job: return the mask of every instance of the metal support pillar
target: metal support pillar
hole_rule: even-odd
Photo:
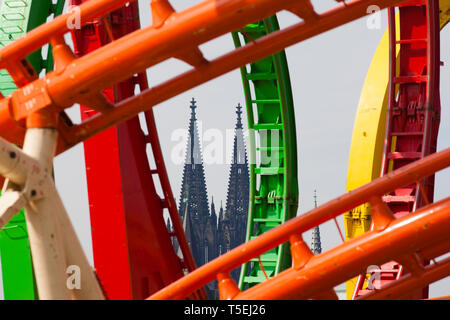
[[[33,263],[38,291],[40,299],[56,299],[60,300],[73,299],[103,299],[103,294],[93,271],[88,262],[55,186],[51,175],[58,134],[56,129],[44,128],[32,128],[27,130],[25,138],[23,151],[0,138],[0,173],[8,179],[4,195],[0,201],[0,221],[2,226],[24,205]],[[75,266],[74,270],[78,270],[79,286],[69,287],[68,266]]]

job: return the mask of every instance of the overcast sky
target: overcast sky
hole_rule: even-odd
[[[319,205],[345,193],[348,159],[354,119],[366,73],[376,48],[387,26],[387,13],[382,11],[382,27],[378,30],[369,30],[364,18],[288,48],[287,53],[294,98],[297,128],[300,202],[299,215],[313,208],[313,191],[317,190]],[[179,142],[173,140],[172,136],[178,129],[187,129],[190,112],[189,105],[192,96],[198,101],[197,118],[202,121],[203,131],[217,129],[224,133],[228,129],[234,129],[236,117],[235,108],[238,103],[244,104],[240,73],[236,70],[160,104],[154,108],[161,143],[174,195],[179,198],[183,165],[172,161],[170,155]],[[55,164],[57,186],[88,256],[92,263],[92,254],[87,196],[82,144],[57,157]],[[442,113],[438,147],[439,151],[450,146],[450,109],[445,107],[450,103],[450,91],[447,86],[450,81],[450,52],[448,44],[450,37],[450,27],[441,32],[441,58],[446,64],[441,70],[441,91]],[[213,195],[217,208],[222,200],[225,204],[229,166],[225,163],[205,166],[209,200]],[[154,85],[188,68],[182,62],[171,60],[149,70],[150,85]],[[207,59],[213,58],[232,49],[233,43],[230,35],[226,35],[201,47]],[[337,231],[333,223],[322,225],[322,246],[325,251],[340,243]],[[447,196],[450,189],[450,169],[437,174],[435,198],[439,200]],[[450,282],[448,278],[431,286],[431,296],[447,295]],[[149,1],[140,1],[142,25],[146,26],[151,23]],[[201,1],[187,0],[172,0],[175,10],[181,10]],[[288,13],[280,13],[279,18],[282,27],[296,22],[298,18]],[[312,1],[320,12],[335,5],[334,0]],[[74,119],[79,118],[79,111],[74,108],[69,112]],[[304,235],[305,241],[310,242],[310,232]],[[343,231],[342,215],[339,219]]]

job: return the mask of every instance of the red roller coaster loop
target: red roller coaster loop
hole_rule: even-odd
[[[436,1],[429,1],[424,19],[417,30],[405,22],[401,27],[401,39],[396,40],[391,9],[391,52],[396,45],[402,45],[399,75],[391,54],[390,111],[383,173],[380,178],[284,224],[237,248],[196,270],[177,214],[164,165],[151,107],[198,85],[290,46],[366,15],[368,5],[384,8],[400,4],[403,0],[352,0],[324,13],[316,13],[309,0],[206,0],[186,10],[175,12],[166,0],[152,0],[153,25],[139,30],[136,2],[120,0],[82,1],[78,11],[83,29],[74,31],[75,54],[62,37],[72,31],[68,23],[75,13],[69,12],[38,28],[0,50],[0,68],[7,70],[19,88],[9,96],[0,98],[0,133],[3,146],[2,161],[10,166],[17,155],[29,157],[34,152],[50,164],[56,147],[58,153],[97,135],[86,144],[89,165],[106,176],[110,168],[112,185],[120,189],[112,207],[102,207],[102,213],[93,213],[94,247],[100,279],[113,298],[144,298],[153,293],[151,299],[205,298],[201,286],[217,278],[222,299],[336,299],[333,287],[364,271],[366,265],[398,261],[406,270],[379,290],[356,298],[365,299],[392,297],[397,298],[448,275],[450,268],[450,259],[427,265],[427,261],[449,252],[450,198],[423,206],[432,200],[433,173],[450,165],[450,148],[434,155],[439,115],[438,84],[438,40],[435,31]],[[301,237],[302,233],[367,201],[372,205],[373,230],[319,255],[313,255]],[[303,20],[288,28],[271,33],[210,61],[205,59],[198,46],[276,13],[288,9]],[[229,276],[230,270],[289,240],[294,264],[291,268],[266,281],[241,292]],[[170,58],[184,60],[192,69],[149,89],[144,72],[149,68]],[[39,79],[25,58],[48,43],[53,47],[55,70]],[[70,297],[60,279],[64,279],[63,268],[59,268],[59,292],[52,290],[51,255],[45,245],[56,243],[51,239],[39,248],[46,277],[40,284],[46,286],[47,297]],[[11,167],[3,167],[2,172],[19,185],[25,183],[29,162]],[[121,227],[113,246],[108,249],[108,213],[118,208],[114,222]],[[115,253],[114,246],[127,245],[117,254],[122,282],[114,284],[113,274],[107,264]],[[82,124],[73,124],[64,110],[77,103],[85,106]],[[174,235],[167,232],[162,213],[167,208],[175,228]],[[149,131],[147,136],[140,131],[137,115],[144,110]],[[150,169],[145,151],[146,143],[151,144],[157,168]],[[171,244],[171,236],[176,236],[183,252],[184,262],[178,259]],[[25,132],[29,138],[24,153],[16,147],[13,158],[5,151],[14,144],[23,145]],[[159,175],[165,198],[160,200],[153,183],[153,174]],[[112,157],[108,167],[96,156],[103,146]],[[52,206],[59,194],[45,195],[41,211]],[[138,181],[141,192],[138,201],[129,193],[133,182]],[[38,222],[52,222],[58,228],[54,215],[48,214]],[[407,48],[414,46],[421,52],[420,60]],[[394,202],[414,203],[412,207],[392,206]],[[140,249],[154,261],[142,261]],[[413,1],[410,5],[424,7],[424,1]],[[70,248],[70,241],[63,237],[65,247]],[[66,263],[60,254],[58,267]],[[63,214],[66,231],[70,224]],[[399,88],[398,102],[395,94],[396,84]],[[99,179],[89,187],[98,188]],[[183,278],[183,269],[192,272]],[[121,14],[130,20],[121,21]],[[50,191],[53,182],[47,179]],[[125,153],[133,156],[124,160]],[[122,176],[125,168],[129,177]],[[64,207],[56,210],[65,214]],[[22,180],[13,180],[19,174]],[[125,217],[127,210],[134,212]],[[134,90],[138,84],[140,92]]]
[[[181,226],[165,168],[160,147],[152,110],[145,113],[148,136],[142,131],[137,116],[84,142],[88,186],[95,267],[100,281],[110,299],[142,299],[184,275],[184,269],[189,272],[195,270],[195,264]],[[106,44],[139,28],[139,14],[137,1],[128,5],[86,25],[81,29],[73,31],[75,54],[79,57],[94,51]],[[110,102],[118,102],[134,95],[136,85],[141,90],[147,89],[147,78],[144,72],[102,92]],[[151,145],[157,168],[152,171],[147,160],[146,147],[147,142]],[[174,228],[173,234],[168,233],[163,216],[163,209],[168,209]],[[163,189],[164,200],[157,194],[153,178],[154,174],[158,175]],[[82,120],[88,119],[98,112],[82,105],[81,110]],[[171,237],[176,237],[184,260],[180,261],[172,247]],[[206,293],[202,290],[193,294],[193,299],[206,299]],[[70,5],[79,5],[85,1],[74,1]]]
[[[367,265],[378,264],[394,259],[400,260],[410,272],[386,287],[363,298],[393,296],[397,298],[401,295],[444,277],[450,272],[450,258],[426,267],[420,262],[427,258],[433,258],[450,250],[448,228],[450,228],[450,198],[441,201],[418,210],[414,213],[397,219],[391,211],[381,200],[382,196],[392,190],[415,182],[440,170],[450,166],[450,148],[440,152],[398,169],[370,183],[352,191],[280,226],[234,249],[156,293],[149,299],[168,299],[181,298],[217,277],[219,282],[226,280],[221,296],[233,299],[296,299],[319,298],[337,298],[332,288],[358,274],[362,273]],[[314,255],[299,236],[306,231],[347,211],[368,201],[379,208],[373,212],[374,229],[319,255]],[[290,241],[293,259],[293,267],[268,280],[242,292],[236,291],[226,276],[227,272],[247,261],[287,241]]]

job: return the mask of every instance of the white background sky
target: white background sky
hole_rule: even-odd
[[[369,65],[376,48],[387,26],[387,14],[383,10],[381,30],[368,30],[365,19],[361,19],[288,48],[287,53],[295,105],[297,129],[300,203],[299,215],[313,208],[313,191],[317,189],[319,205],[345,193],[348,159],[353,125],[360,94]],[[154,109],[161,143],[171,183],[175,197],[179,197],[183,165],[172,163],[170,155],[173,149],[179,142],[171,139],[173,131],[187,127],[190,113],[189,104],[193,96],[198,101],[197,118],[203,122],[203,130],[218,129],[224,133],[228,129],[233,129],[235,124],[235,108],[238,103],[244,104],[240,73],[236,70],[158,105]],[[55,159],[56,183],[89,259],[92,263],[92,254],[84,161],[82,145],[78,145]],[[450,93],[448,86],[450,82],[450,27],[441,32],[441,59],[446,65],[441,68],[441,93],[442,111],[438,151],[450,146]],[[225,204],[229,166],[225,163],[205,166],[209,200],[213,195],[217,208],[222,200]],[[154,85],[188,68],[182,62],[172,60],[148,70],[150,85]],[[226,35],[201,47],[207,59],[213,58],[233,48],[231,36]],[[321,226],[323,250],[327,250],[341,242],[333,222]],[[450,188],[450,169],[437,173],[435,199],[439,200],[447,196]],[[450,277],[431,286],[431,296],[449,295]],[[148,26],[151,22],[149,1],[139,0],[142,26]],[[171,0],[176,10],[181,10],[201,1],[187,0]],[[335,0],[313,1],[318,12],[335,6]],[[282,27],[298,21],[296,17],[288,13],[280,13],[279,18]],[[74,119],[79,119],[78,109],[74,108],[69,112]],[[304,235],[305,241],[310,242],[310,232]],[[340,217],[341,227],[343,231],[342,217]]]

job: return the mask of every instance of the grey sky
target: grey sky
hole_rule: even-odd
[[[380,30],[369,30],[366,26],[366,19],[361,19],[286,49],[294,97],[297,127],[300,201],[299,214],[306,212],[313,207],[313,191],[317,189],[319,205],[345,193],[348,159],[354,120],[362,86],[373,54],[387,26],[386,12],[382,12],[382,26]],[[198,101],[197,116],[203,123],[204,130],[212,128],[223,131],[234,128],[236,116],[235,108],[238,103],[244,104],[240,73],[236,70],[160,104],[154,108],[161,143],[171,183],[175,197],[179,198],[182,169],[182,164],[174,164],[169,156],[177,142],[170,139],[174,130],[187,127],[190,113],[189,102],[193,96]],[[82,144],[57,157],[55,164],[57,186],[88,256],[92,263],[92,254],[87,196]],[[450,80],[450,48],[447,43],[450,38],[450,27],[441,33],[441,58],[446,64],[441,70],[441,91],[442,113],[438,149],[441,150],[450,146],[450,109],[446,107],[450,102],[450,91],[448,87]],[[213,195],[217,208],[221,200],[225,203],[229,166],[225,164],[205,166],[209,200]],[[181,62],[172,60],[149,70],[150,85],[158,83],[188,68]],[[231,36],[226,35],[201,47],[208,59],[233,49]],[[327,250],[341,242],[333,222],[321,226],[323,250]],[[444,198],[450,189],[450,169],[437,173],[435,195],[437,200]],[[449,277],[431,286],[431,296],[448,295],[450,281]],[[139,0],[142,23],[145,27],[151,23],[149,1]],[[289,13],[280,13],[279,18],[282,27],[294,23],[298,19]],[[187,0],[170,1],[178,11],[201,1]],[[335,5],[335,0],[312,1],[320,12]],[[74,108],[69,113],[75,118],[79,118],[78,110]],[[310,232],[304,235],[305,241],[310,242]],[[343,231],[342,216],[339,220]]]

